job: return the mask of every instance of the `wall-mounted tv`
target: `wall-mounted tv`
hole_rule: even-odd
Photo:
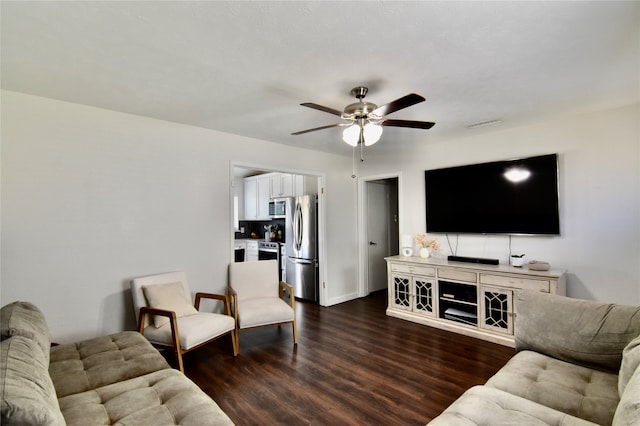
[[[559,207],[558,154],[545,155],[518,159],[429,170],[425,171],[426,213],[426,230],[430,233],[505,234],[512,235],[560,235]]]

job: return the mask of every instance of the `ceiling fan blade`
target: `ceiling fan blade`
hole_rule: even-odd
[[[399,110],[416,104],[425,101],[425,98],[415,93],[412,93],[386,104],[379,107],[371,113],[377,116],[382,117],[392,113]]]
[[[327,125],[319,127],[304,130],[293,133],[290,134],[293,135],[298,135],[314,131],[321,130],[334,127],[338,127],[349,126],[353,124],[351,123],[337,123],[335,124]]]
[[[383,126],[403,127],[412,128],[425,129],[429,129],[436,124],[433,122],[419,121],[409,120],[387,119],[380,124]]]
[[[339,111],[335,109],[313,103],[302,103],[299,105],[326,112],[334,115],[341,116],[343,111]]]

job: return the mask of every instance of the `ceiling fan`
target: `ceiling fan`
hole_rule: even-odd
[[[425,97],[412,93],[381,106],[363,100],[368,92],[368,87],[359,86],[352,89],[350,94],[358,99],[358,102],[348,105],[341,111],[314,103],[302,103],[303,106],[335,115],[346,121],[341,123],[337,123],[295,132],[291,135],[298,135],[314,131],[337,127],[347,127],[343,132],[343,140],[348,144],[355,147],[359,144],[368,146],[377,142],[382,134],[382,127],[402,127],[424,129],[429,129],[434,126],[434,122],[392,119],[385,117],[389,114],[416,104],[425,101]]]

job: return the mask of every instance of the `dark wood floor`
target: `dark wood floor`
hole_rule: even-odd
[[[309,303],[297,302],[299,345],[294,349],[290,325],[241,331],[240,336],[240,356],[232,358],[230,339],[224,338],[193,351],[185,355],[185,373],[211,396],[237,425],[423,425],[436,416],[469,387],[483,383],[499,369],[514,353],[514,349],[385,316],[386,292],[380,292],[365,298],[325,308]]]

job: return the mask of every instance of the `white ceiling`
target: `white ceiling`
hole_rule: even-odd
[[[336,128],[295,136],[291,132],[338,122],[338,117],[298,105],[302,102],[314,102],[340,110],[356,100],[349,95],[351,87],[365,85],[371,88],[366,100],[381,105],[412,92],[424,95],[427,101],[392,114],[393,118],[434,121],[438,124],[430,130],[386,128],[380,143],[370,148],[380,150],[405,147],[557,117],[640,102],[640,2],[467,2],[329,1],[243,2],[213,1],[1,2],[2,88],[218,130],[279,143],[349,155],[352,149],[340,141],[340,130]],[[469,130],[464,125],[496,119],[503,120],[501,125]]]

